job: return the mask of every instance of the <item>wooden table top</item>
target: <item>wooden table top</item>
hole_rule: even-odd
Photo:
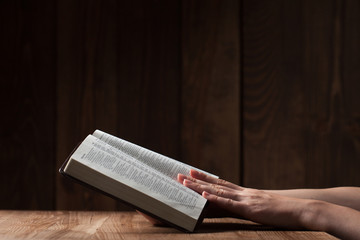
[[[305,231],[293,231],[276,229],[269,227],[258,225],[248,221],[228,218],[220,219],[206,219],[196,232],[190,234],[181,232],[173,228],[153,226],[141,216],[135,212],[92,212],[70,211],[22,211],[0,210],[0,239],[9,239],[13,240],[20,239],[170,239],[174,240],[179,239],[183,240],[190,239],[204,239],[208,240],[215,239],[337,239],[323,232]]]

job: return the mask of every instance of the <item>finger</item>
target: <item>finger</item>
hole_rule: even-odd
[[[200,180],[204,182],[215,184],[228,187],[229,188],[239,190],[243,190],[243,188],[237,185],[222,179],[220,179],[213,177],[201,172],[191,169],[190,172],[190,176],[196,179]]]
[[[226,187],[226,186],[214,184],[215,183],[211,183],[196,179],[182,174],[178,174],[178,181],[184,185],[184,180],[188,180],[201,185],[207,185],[211,186],[211,188],[219,189],[221,188],[225,190],[231,191],[235,190],[234,189]],[[200,191],[199,193],[201,193]]]
[[[240,204],[236,201],[230,198],[228,198],[212,194],[208,192],[204,191],[202,194],[202,196],[208,200],[210,202],[223,209],[236,215],[241,215],[241,208]]]
[[[204,192],[205,191],[212,194],[226,198],[230,198],[235,200],[237,197],[237,195],[235,191],[226,187],[212,184],[200,184],[196,182],[191,181],[185,178],[183,184],[187,187],[191,188],[192,189],[200,194]]]
[[[185,178],[186,180],[186,176],[182,174],[179,173],[177,176],[177,181],[182,184],[184,180]]]
[[[186,179],[191,181],[194,182],[205,185],[209,185],[212,184],[201,180],[196,179],[192,177],[181,174],[178,174],[177,180],[179,180],[177,181],[183,184],[184,180]]]
[[[201,184],[191,181],[188,179],[184,179],[182,184],[187,187],[199,193],[200,195],[204,190],[204,186],[206,185]]]

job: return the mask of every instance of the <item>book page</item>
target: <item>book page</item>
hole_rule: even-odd
[[[173,179],[177,179],[177,174],[180,173],[189,176],[190,169],[195,169],[205,173],[212,176],[217,177],[217,176],[186,164],[160,154],[150,150],[127,141],[106,133],[99,130],[97,130],[92,135],[96,137],[116,148],[133,157],[151,167],[168,176]]]
[[[136,160],[132,157],[115,148],[95,137],[90,134],[78,148],[71,157],[71,161],[73,159],[99,172],[150,196],[168,205],[173,207],[186,214],[196,219],[199,217],[206,201],[202,196],[167,176],[163,175],[145,164]]]

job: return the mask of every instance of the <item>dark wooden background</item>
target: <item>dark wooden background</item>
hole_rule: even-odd
[[[326,187],[344,185],[360,185],[360,2],[356,0],[241,0],[140,0],[136,1],[98,0],[0,0],[0,102],[1,106],[0,131],[0,209],[127,209],[121,204],[62,179],[56,171],[76,144],[95,129],[100,129],[219,175],[223,178],[249,187],[268,188]]]

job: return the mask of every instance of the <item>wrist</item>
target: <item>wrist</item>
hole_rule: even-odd
[[[327,202],[316,200],[304,200],[304,206],[300,214],[300,225],[305,228],[311,230],[323,231],[327,232],[329,229],[329,219],[326,212],[331,211],[332,204],[327,203]]]

